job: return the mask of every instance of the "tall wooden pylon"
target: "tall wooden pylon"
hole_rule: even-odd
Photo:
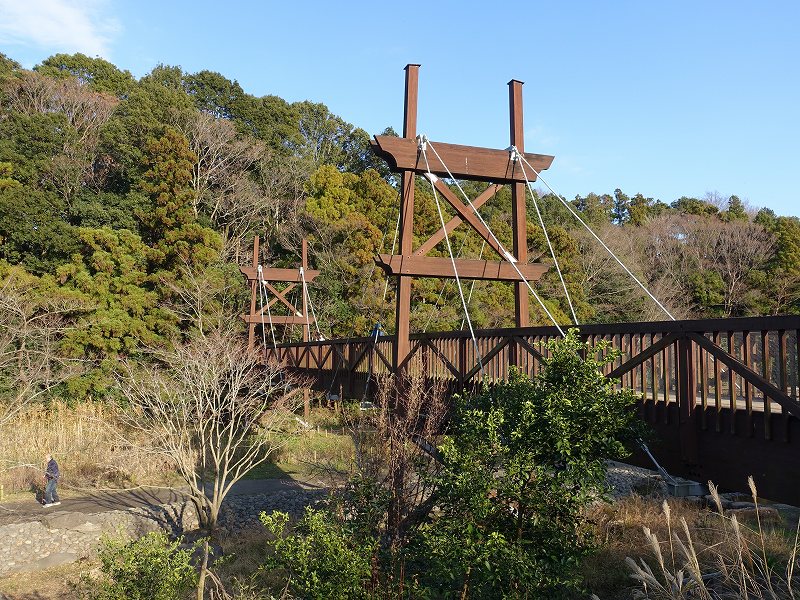
[[[454,278],[455,274],[450,259],[425,255],[446,237],[441,229],[414,251],[413,242],[415,176],[432,174],[430,181],[456,214],[444,227],[448,233],[463,222],[467,222],[499,256],[499,260],[454,259],[459,278],[504,281],[512,282],[515,287],[515,317],[517,328],[529,325],[528,288],[520,278],[521,272],[528,281],[537,281],[548,270],[545,265],[527,262],[527,219],[525,181],[536,181],[536,173],[549,168],[554,156],[524,153],[522,82],[515,80],[509,81],[510,144],[533,168],[526,167],[524,174],[519,159],[515,160],[511,149],[499,150],[435,142],[430,143],[437,153],[422,160],[420,142],[417,138],[417,117],[419,64],[406,65],[403,138],[376,135],[372,145],[373,150],[387,161],[392,171],[402,175],[401,182],[398,255],[380,254],[375,261],[390,276],[397,277],[395,372],[401,372],[410,353],[410,318],[411,288],[413,277]],[[491,199],[505,183],[512,186],[512,241],[510,251],[500,244],[467,204],[457,197],[439,177],[452,177],[490,182],[489,187],[470,203],[477,209]]]
[[[302,326],[304,343],[311,340],[311,324],[315,322],[314,314],[309,314],[307,290],[302,288],[303,282],[310,283],[321,272],[308,269],[308,251],[306,238],[302,240],[301,269],[288,269],[261,266],[261,275],[259,279],[259,236],[254,237],[252,267],[240,267],[240,271],[248,281],[251,291],[250,312],[242,317],[248,325],[248,350],[253,352],[255,345],[255,332],[258,325],[265,326],[298,324]],[[301,284],[302,309],[300,310],[288,300],[287,294]],[[308,420],[310,413],[310,389],[303,388],[304,416]],[[271,311],[273,307],[279,304],[288,310],[289,314],[264,315],[267,310]],[[275,282],[285,282],[289,285],[280,291],[271,284]],[[264,298],[268,293],[270,297],[265,305],[257,306],[257,298]],[[263,285],[266,290],[259,290],[259,285]]]

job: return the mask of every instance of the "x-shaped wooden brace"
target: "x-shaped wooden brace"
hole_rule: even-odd
[[[291,302],[289,302],[285,296],[294,289],[298,285],[295,283],[291,283],[281,291],[278,290],[268,282],[264,280],[265,287],[274,295],[265,306],[261,310],[262,314],[267,307],[271,307],[278,301],[282,302],[291,312],[293,314],[300,312]]]
[[[441,179],[431,174],[426,174],[426,176],[436,189],[458,214],[451,219],[445,226],[445,230],[440,229],[435,233],[413,253],[417,256],[424,256],[445,238],[445,231],[449,234],[465,220],[486,242],[493,249],[505,260],[506,258],[496,240],[481,221],[445,184]],[[471,202],[475,209],[479,208],[495,195],[503,186],[498,184],[492,184]]]

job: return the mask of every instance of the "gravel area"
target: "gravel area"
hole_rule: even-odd
[[[611,498],[618,499],[636,493],[656,497],[666,497],[668,492],[666,483],[657,471],[647,469],[613,461],[607,461],[607,475],[606,480],[609,487]]]

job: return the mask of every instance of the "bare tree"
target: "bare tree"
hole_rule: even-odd
[[[280,213],[288,208],[285,196],[289,191],[292,201],[300,192],[297,183],[297,176],[281,161],[276,159],[262,141],[238,133],[233,123],[203,112],[195,112],[190,117],[182,116],[175,125],[187,138],[190,148],[197,158],[192,169],[193,200],[195,213],[205,211],[227,240],[226,248],[238,251],[252,231],[262,232],[286,217]]]
[[[362,415],[351,427],[356,450],[356,466],[360,475],[378,483],[388,492],[390,498],[386,523],[386,536],[396,543],[428,515],[435,501],[425,473],[439,468],[440,457],[434,441],[442,434],[448,411],[444,386],[417,376],[406,376],[399,383],[393,376],[384,376],[377,379],[376,411]]]
[[[129,432],[126,441],[134,445],[145,446],[172,462],[181,478],[188,486],[190,496],[197,509],[201,526],[211,531],[216,527],[222,502],[235,484],[251,470],[266,461],[284,438],[270,435],[294,420],[292,413],[298,397],[296,383],[275,363],[263,363],[243,345],[241,335],[231,330],[217,329],[203,336],[197,336],[169,350],[154,354],[154,364],[145,370],[128,363],[126,377],[120,381],[120,388],[128,402],[123,418]]]
[[[800,298],[800,274],[795,272],[788,272],[782,269],[777,271],[772,279],[772,291],[773,295],[772,299],[771,314],[776,315],[788,313],[797,303]]]
[[[598,234],[622,261],[663,305],[675,316],[679,318],[689,312],[681,277],[675,273],[676,262],[673,230],[670,225],[661,222],[637,228],[624,227],[624,235],[620,235],[620,227],[610,224],[598,229]],[[578,231],[575,235],[578,248],[576,259],[582,284],[586,292],[586,300],[604,320],[658,320],[666,318],[663,311],[620,266],[612,256],[598,245],[590,235]]]
[[[36,281],[33,276],[13,268],[4,277],[0,277],[0,426],[8,422],[28,405],[42,398],[51,390],[79,371],[79,364],[64,357],[59,351],[59,345],[64,335],[70,327],[68,316],[79,308],[77,304],[62,297],[42,295],[42,291],[36,288]]]
[[[728,317],[746,312],[748,298],[754,290],[748,279],[753,272],[764,268],[773,251],[775,242],[773,235],[760,225],[746,221],[738,221],[724,222],[712,219],[695,219],[688,228],[687,250],[693,251],[694,258],[701,269],[718,274],[724,285],[723,316]]]
[[[233,123],[198,110],[177,125],[180,132],[187,138],[191,150],[197,158],[193,167],[191,184],[194,191],[194,202],[195,214],[204,205],[213,221],[218,223],[226,198],[234,192],[242,177],[247,177],[247,171],[267,153],[265,144],[254,138],[247,138],[239,135]]]
[[[8,80],[3,87],[3,103],[11,109],[26,114],[61,114],[74,130],[75,135],[65,135],[62,153],[53,157],[44,171],[44,176],[68,203],[80,189],[83,184],[95,182],[104,169],[94,169],[97,152],[101,129],[111,117],[119,101],[116,97],[90,89],[76,78],[55,79],[30,71],[22,71],[19,76]]]

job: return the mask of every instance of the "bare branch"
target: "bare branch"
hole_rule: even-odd
[[[182,479],[188,485],[203,526],[211,530],[215,527],[222,502],[234,484],[255,467],[267,460],[283,438],[269,434],[294,424],[291,414],[296,407],[297,395],[293,391],[299,383],[286,374],[280,366],[273,363],[262,364],[256,355],[247,351],[238,335],[217,328],[203,336],[197,336],[169,350],[153,353],[153,365],[143,370],[130,363],[126,364],[126,375],[119,385],[128,405],[123,417],[133,445],[145,444],[171,461]]]

